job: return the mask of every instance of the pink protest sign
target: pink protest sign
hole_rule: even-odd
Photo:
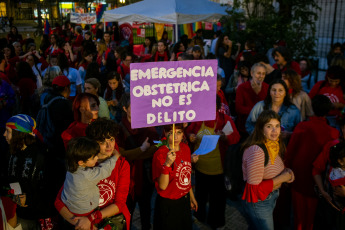
[[[217,77],[217,60],[198,60],[196,61],[156,62],[144,63],[131,63],[130,68],[131,119],[132,128],[140,128],[144,127],[165,125],[174,123],[191,122],[209,120],[214,120],[216,116],[216,99]]]

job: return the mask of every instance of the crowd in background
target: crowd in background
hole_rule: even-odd
[[[133,211],[138,204],[142,229],[175,229],[192,229],[192,216],[214,229],[226,226],[225,216],[226,198],[241,201],[243,212],[251,229],[345,229],[345,146],[343,140],[345,125],[343,114],[345,106],[345,68],[344,45],[337,43],[332,46],[327,58],[329,67],[324,80],[318,81],[310,60],[305,57],[293,57],[288,45],[282,39],[276,41],[266,53],[258,52],[256,39],[249,39],[243,44],[234,44],[226,33],[216,32],[208,52],[205,46],[202,30],[198,30],[192,39],[183,34],[175,44],[169,40],[167,31],[158,42],[155,37],[146,37],[144,44],[134,45],[125,40],[121,41],[116,25],[104,32],[102,23],[93,29],[87,25],[83,28],[66,22],[63,27],[57,24],[50,34],[44,34],[39,45],[31,38],[24,39],[14,25],[7,37],[0,40],[0,132],[5,136],[0,140],[1,158],[1,203],[2,229],[7,224],[15,228],[19,224],[25,229],[91,229],[95,226],[106,229],[131,229]],[[130,64],[137,62],[182,61],[203,59],[218,59],[216,120],[177,124],[174,133],[171,125],[136,129],[131,129]],[[192,154],[200,145],[204,135],[220,135],[216,148],[208,154],[200,156]],[[155,212],[151,213],[151,200],[156,192]],[[17,181],[21,187],[20,193],[13,186]],[[232,128],[230,132],[224,132],[226,126]],[[160,145],[153,143],[161,139]]]

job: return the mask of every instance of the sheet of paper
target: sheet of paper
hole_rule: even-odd
[[[222,131],[223,131],[225,135],[230,135],[233,131],[232,125],[231,124],[229,120],[224,127]]]
[[[14,183],[10,183],[11,190],[12,188],[14,191],[14,195],[18,195],[22,194],[22,192],[20,184],[18,182]]]
[[[201,143],[199,147],[194,153],[198,155],[204,155],[209,153],[215,149],[217,145],[219,137],[221,137],[218,135],[204,135],[202,139]]]

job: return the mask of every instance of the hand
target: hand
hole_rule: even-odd
[[[194,143],[195,142],[197,138],[195,134],[190,134],[189,139],[191,143]]]
[[[198,161],[199,157],[199,155],[193,154],[191,156],[191,163],[196,163]]]
[[[227,140],[227,138],[225,134],[222,130],[218,130],[216,133],[216,135],[220,135],[220,140],[225,141]]]
[[[73,220],[77,220],[77,224],[75,225],[75,229],[78,230],[90,230],[91,228],[91,223],[87,217],[83,216],[79,217],[74,217]]]
[[[283,175],[285,179],[284,178],[284,182],[288,183],[292,183],[294,180],[295,179],[294,174],[292,170],[288,168],[285,168],[282,173],[281,175]]]
[[[176,155],[174,150],[172,150],[167,153],[167,157],[165,163],[166,166],[171,167],[171,166],[174,162],[176,158]]]
[[[341,103],[337,102],[334,102],[333,105],[334,108],[337,109],[343,109],[345,105]]]
[[[337,186],[333,187],[334,193],[334,195],[341,197],[345,197],[345,186],[343,185],[339,185],[341,186]]]
[[[329,202],[333,201],[332,200],[331,196],[327,193],[328,192],[323,191],[321,192],[320,192],[325,199]]]
[[[142,144],[140,148],[142,152],[144,152],[150,147],[150,143],[148,141],[149,139],[148,136]]]
[[[104,66],[106,65],[106,61],[105,58],[102,58],[103,67]]]
[[[191,209],[192,210],[197,211],[198,209],[198,204],[195,198],[196,197],[190,197]]]

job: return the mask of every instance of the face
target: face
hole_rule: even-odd
[[[217,92],[221,90],[222,82],[221,80],[217,80]]]
[[[183,134],[184,134],[182,129],[175,129],[174,141],[174,145],[177,146],[180,144],[183,138]],[[166,134],[166,136],[169,140],[169,145],[172,145],[173,139],[173,132],[172,130]]]
[[[80,106],[80,112],[85,115],[86,118],[92,120],[97,119],[98,117],[99,106],[98,106],[96,101],[95,99],[90,97],[91,98],[83,98],[83,99]]]
[[[249,74],[248,68],[244,67],[243,66],[240,70],[241,75],[244,76],[248,76]]]
[[[149,46],[151,44],[150,40],[146,38],[145,41],[145,46]]]
[[[50,65],[53,66],[57,66],[58,64],[58,62],[57,57],[51,57],[50,60]]]
[[[334,79],[328,78],[328,82],[331,88],[335,88],[340,84],[341,80],[339,79]]]
[[[100,147],[100,153],[98,155],[99,159],[103,159],[111,156],[115,148],[115,138],[113,137],[108,138],[110,139],[106,139],[103,141],[98,141],[98,143]]]
[[[336,54],[341,54],[342,53],[341,48],[342,47],[336,47],[333,52]]]
[[[164,43],[160,42],[159,41],[158,46],[157,48],[158,52],[162,53],[166,50],[165,49]]]
[[[85,40],[89,40],[91,36],[89,34],[85,34],[85,36],[84,34]]]
[[[15,34],[17,32],[16,28],[12,27],[11,30],[11,32]]]
[[[199,51],[193,51],[192,54],[194,58],[195,59],[199,59],[201,55],[201,52]]]
[[[116,50],[114,53],[116,59],[119,59],[120,57],[118,52]]]
[[[109,42],[110,40],[110,35],[108,34],[104,34],[104,40],[105,42]]]
[[[81,166],[86,167],[94,167],[97,162],[98,158],[97,154],[96,156],[90,158],[85,162],[83,162]]]
[[[255,68],[251,73],[253,80],[257,82],[263,82],[265,78],[266,73],[266,69],[263,67],[259,66]]]
[[[32,52],[36,50],[36,47],[35,46],[31,46],[29,50],[29,52]]]
[[[123,61],[126,66],[130,66],[130,64],[132,61],[132,57],[131,56],[127,56],[125,60],[123,60]]]
[[[70,46],[70,45],[67,41],[64,46],[64,50],[67,51],[69,50]]]
[[[111,89],[113,90],[117,89],[119,82],[115,79],[110,79],[109,81],[108,79],[108,84]]]
[[[184,52],[185,51],[185,47],[184,47],[183,43],[181,43],[179,49],[180,52]]]
[[[5,56],[10,57],[11,53],[11,49],[9,48],[4,48],[4,52]]]
[[[281,129],[280,122],[276,119],[271,119],[269,122],[264,125],[264,134],[267,139],[274,141],[278,140],[280,133]]]
[[[290,84],[288,80],[289,79],[287,79],[285,74],[282,74],[282,80],[284,80],[284,81],[289,89],[290,89]]]
[[[15,52],[19,53],[20,52],[22,51],[21,45],[17,43],[14,45]]]
[[[6,126],[6,130],[3,135],[5,138],[8,144],[10,144],[10,142],[12,138],[12,129]]]
[[[300,68],[302,72],[307,70],[307,62],[303,60],[301,61],[300,61],[299,65],[300,63]]]
[[[91,63],[93,59],[93,55],[91,54],[89,54],[89,55],[85,57],[85,60],[89,63]]]
[[[277,64],[279,65],[283,65],[285,62],[285,60],[283,56],[278,52],[276,52],[274,56],[274,58]]]
[[[92,94],[97,95],[98,88],[95,88],[92,84],[88,83],[85,83],[84,88],[85,88],[85,92],[88,93]]]
[[[51,42],[51,44],[55,44],[56,43],[56,39],[55,36],[51,36],[50,40]]]
[[[97,43],[96,45],[96,51],[98,52],[100,49],[99,45]]]
[[[270,92],[270,95],[272,99],[272,102],[279,103],[281,103],[282,104],[284,100],[286,94],[285,89],[283,85],[279,83],[272,85]]]
[[[26,57],[26,61],[29,65],[30,63],[30,66],[32,66],[36,63],[34,63],[34,59],[33,56],[30,55]]]

